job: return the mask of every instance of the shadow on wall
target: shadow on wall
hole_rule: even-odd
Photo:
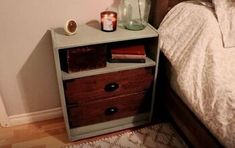
[[[117,9],[120,3],[120,0],[113,0],[113,2],[111,6],[109,7]]]
[[[17,75],[17,79],[21,95],[22,101],[24,104],[24,112],[28,113],[29,112],[39,111],[47,109],[51,109],[53,108],[60,107],[59,93],[57,84],[53,54],[50,31],[47,31],[43,36],[22,67]],[[112,8],[117,8],[118,4],[119,4],[119,0],[113,0],[110,6]],[[30,43],[30,38],[29,41]]]
[[[47,31],[37,45],[17,75],[17,78],[19,86],[22,96],[22,101],[24,104],[25,112],[32,112],[55,108],[60,106],[59,95],[56,77],[55,67],[54,63],[52,45],[50,31]]]

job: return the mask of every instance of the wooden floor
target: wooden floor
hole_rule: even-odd
[[[39,122],[23,125],[5,128],[0,128],[0,148],[52,148],[62,147],[64,146],[73,143],[81,143],[98,139],[122,132],[130,131],[132,129],[129,129],[122,131],[110,134],[100,136],[87,139],[74,142],[69,142],[67,136],[64,122],[62,118],[57,118],[59,119],[55,119]]]
[[[34,146],[41,147],[45,147],[45,144],[39,142],[37,146],[36,143],[36,139],[37,140],[50,137],[54,139],[53,141],[57,143],[57,145],[64,145],[68,143],[65,127],[64,122],[62,118],[57,118],[59,119],[55,119],[29,124],[17,126],[5,128],[0,128],[0,147],[6,148],[11,147],[18,147],[13,145],[24,143],[31,141],[34,142]],[[22,146],[18,146],[19,147],[21,147]]]

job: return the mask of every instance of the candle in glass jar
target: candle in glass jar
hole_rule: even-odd
[[[116,30],[117,22],[117,13],[112,11],[105,11],[101,13],[101,30],[107,32],[111,32]]]

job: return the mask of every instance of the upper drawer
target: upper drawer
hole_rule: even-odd
[[[84,103],[88,101],[96,100],[100,98],[110,97],[123,94],[126,94],[133,93],[151,89],[152,88],[154,67],[145,67],[147,68],[142,68],[131,70],[122,71],[111,73],[104,74],[93,76],[64,81],[64,86],[65,94],[67,101],[68,104],[71,104],[79,102],[80,103]]]

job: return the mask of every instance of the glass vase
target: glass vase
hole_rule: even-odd
[[[151,6],[151,0],[121,0],[119,8],[119,24],[123,25],[126,29],[133,30],[140,30],[144,29],[147,25]]]

